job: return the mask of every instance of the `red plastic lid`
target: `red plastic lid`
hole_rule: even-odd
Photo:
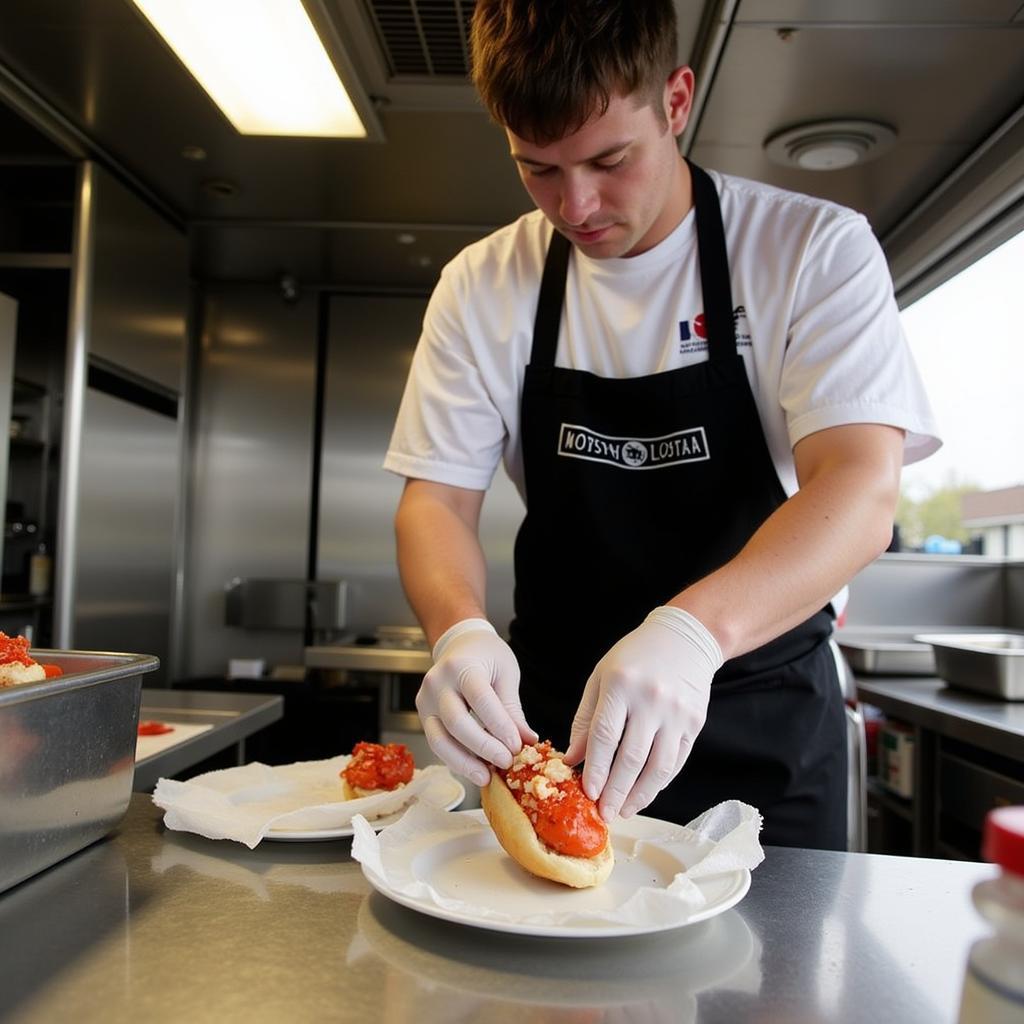
[[[1024,876],[1024,806],[1007,806],[990,811],[986,816],[982,854],[985,860],[995,863],[1016,874]]]

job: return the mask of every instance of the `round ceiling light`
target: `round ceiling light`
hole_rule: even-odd
[[[804,170],[825,171],[842,169],[876,158],[892,146],[896,137],[896,130],[889,125],[865,120],[827,120],[791,127],[769,137],[764,144],[766,155],[775,163]]]

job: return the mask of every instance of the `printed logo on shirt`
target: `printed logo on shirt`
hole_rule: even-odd
[[[751,336],[748,323],[746,310],[744,305],[738,305],[734,310],[734,329],[738,345],[751,345]]]
[[[559,436],[557,453],[561,456],[599,462],[625,469],[657,469],[689,462],[703,461],[710,458],[704,427],[691,428],[652,438],[618,437],[601,434],[579,425],[562,423]]]
[[[680,321],[679,325],[680,335],[680,340],[683,342],[690,341],[693,336],[703,341],[706,341],[706,330],[704,314],[700,313],[692,319],[692,335],[691,332],[691,320]]]
[[[702,312],[690,319],[679,321],[679,354],[689,354],[700,351],[705,351],[707,347],[707,333],[705,316]],[[741,346],[750,346],[751,340],[745,306],[739,305],[734,310],[733,315],[737,344]]]

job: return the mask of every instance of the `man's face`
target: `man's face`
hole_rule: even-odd
[[[692,73],[682,68],[668,82],[665,100],[668,123],[654,111],[647,98],[614,96],[604,114],[589,119],[578,131],[544,146],[528,141],[506,129],[512,154],[527,192],[553,225],[589,257],[604,258],[636,255],[656,245],[679,223],[689,207],[688,177],[674,137],[685,125],[692,88]]]

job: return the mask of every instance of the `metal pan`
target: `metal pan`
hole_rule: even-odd
[[[1024,700],[1024,636],[1006,633],[970,634],[926,634],[917,634],[915,639],[931,646],[934,652],[937,675],[950,685],[976,691],[1006,700]]]
[[[0,689],[0,893],[103,837],[122,819],[131,796],[142,678],[160,665],[157,658],[148,655],[70,651],[32,651],[32,656],[41,663],[59,665],[65,674],[54,679]]]
[[[970,634],[985,634],[1003,631],[999,626],[967,626],[961,627],[918,625],[907,626],[864,625],[840,627],[835,634],[835,638],[852,670],[859,674],[893,676],[935,676],[937,672],[934,650],[931,645],[920,641],[919,636],[924,633],[962,636]]]

